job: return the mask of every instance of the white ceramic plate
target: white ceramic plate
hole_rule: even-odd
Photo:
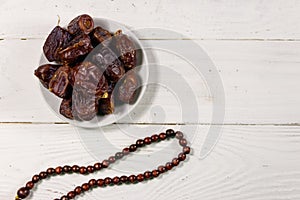
[[[138,98],[137,99],[134,104],[128,104],[116,105],[114,113],[109,115],[101,116],[97,115],[95,118],[90,121],[83,121],[71,120],[65,117],[59,113],[59,109],[62,99],[56,96],[45,88],[40,84],[41,91],[44,98],[50,107],[56,114],[59,117],[63,120],[68,122],[76,126],[88,128],[94,128],[111,124],[116,122],[124,117],[130,113],[136,106],[140,101],[145,92],[145,86],[148,80],[149,73],[148,64],[148,60],[146,54],[143,49],[143,47],[136,35],[131,31],[124,25],[115,21],[108,19],[104,19],[94,18],[95,27],[100,26],[105,29],[109,30],[110,32],[114,32],[121,29],[123,33],[129,36],[132,41],[136,44],[138,52],[137,57],[138,61],[138,65],[135,69],[140,79],[140,84],[141,86]],[[49,63],[43,53],[42,55],[39,64],[40,65],[44,64]]]

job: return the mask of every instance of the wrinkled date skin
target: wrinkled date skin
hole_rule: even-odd
[[[93,18],[86,14],[84,14],[75,18],[68,24],[67,28],[70,33],[74,35],[84,34],[88,34],[92,31],[94,27],[94,23]]]
[[[128,71],[122,79],[121,81],[122,81],[118,89],[118,99],[122,102],[131,104],[134,103],[138,95],[139,80],[136,74],[133,70],[129,71]]]
[[[45,55],[48,60],[48,61],[52,62],[53,61],[59,62],[60,60],[58,54],[59,51],[68,43],[72,40],[72,36],[68,31],[64,29],[59,26],[56,26],[51,32],[47,38],[44,44],[43,49]]]
[[[63,99],[60,106],[60,111],[59,109],[60,114],[61,114],[67,118],[72,119],[74,118],[72,112],[72,98],[67,98],[69,99]]]
[[[75,66],[72,70],[71,80],[71,84],[72,84],[74,89],[75,89],[79,88],[84,90],[88,93],[94,94],[95,95],[97,99],[101,98],[107,94],[108,87],[108,83],[104,75],[102,70],[94,64],[90,62],[86,61],[83,62]]]
[[[38,67],[34,72],[35,76],[38,77],[43,86],[48,89],[49,87],[49,83],[54,74],[61,65],[46,64]]]
[[[125,70],[122,63],[111,49],[107,47],[100,47],[102,48],[97,48],[95,52],[92,56],[92,62],[94,63],[98,66],[105,71],[105,75],[108,80],[114,83],[115,83],[125,74]]]
[[[100,115],[104,115],[111,114],[114,112],[114,99],[112,95],[113,94],[109,94],[107,98],[101,98],[99,101],[99,106],[98,110]]]
[[[90,93],[88,92],[83,89],[79,88],[75,88],[73,89],[72,102],[72,112],[75,119],[85,121],[89,121],[93,119],[96,115],[98,112],[98,101],[95,95],[96,94]]]
[[[94,64],[90,62],[85,61],[74,67],[74,71],[72,77],[73,86],[72,107],[74,117],[79,120],[88,121],[94,118],[98,112],[99,100],[101,98],[107,98],[108,92],[107,94],[108,84],[102,70]]]
[[[70,67],[68,66],[62,66],[58,68],[51,79],[49,83],[49,91],[53,93],[57,96],[63,98],[67,97],[71,94],[72,90],[69,84],[70,74]]]
[[[110,42],[111,42],[112,36],[110,32],[108,30],[104,29],[103,28],[98,26],[99,27],[94,28],[94,29],[90,34],[90,38],[91,36],[92,42],[94,47],[100,44],[100,43],[105,46],[109,46]]]
[[[115,33],[116,46],[117,52],[118,50],[118,55],[120,59],[123,63],[125,68],[127,71],[136,67],[136,48],[134,44],[129,38],[127,35],[122,34],[122,33],[120,30]]]
[[[87,54],[92,51],[93,47],[91,43],[91,41],[88,35],[80,35],[75,38],[62,50],[58,53],[60,60],[65,63],[73,63],[77,61],[81,57]]]

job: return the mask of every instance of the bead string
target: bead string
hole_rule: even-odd
[[[135,144],[130,145],[130,146],[123,149],[122,152],[117,152],[116,154],[101,162],[102,163],[98,162],[93,165],[79,167],[78,165],[73,165],[72,167],[68,165],[62,166],[64,167],[59,166],[55,168],[49,168],[45,171],[40,172],[38,175],[34,175],[31,181],[27,182],[25,186],[20,188],[17,193],[15,200],[19,200],[24,199],[29,196],[31,188],[33,190],[34,185],[43,179],[53,175],[60,175],[73,173],[77,173],[85,175],[98,171],[102,169],[106,168],[117,160],[122,158],[132,152],[135,152],[137,149],[155,142],[159,142],[163,140],[176,137],[179,141],[179,143],[183,148],[181,153],[179,153],[178,157],[173,158],[171,162],[168,162],[164,165],[159,166],[158,168],[151,171],[147,171],[142,174],[126,176],[125,175],[120,177],[117,176],[113,178],[107,177],[104,179],[91,179],[86,183],[84,183],[60,198],[54,199],[55,200],[67,200],[74,199],[78,195],[93,188],[100,187],[118,185],[125,183],[131,184],[155,178],[167,171],[178,165],[182,161],[186,160],[186,155],[190,153],[190,148],[187,144],[187,141],[184,137],[182,132],[178,131],[176,133],[173,129],[168,129],[165,133],[155,134],[150,137],[147,137],[143,139],[138,139]]]

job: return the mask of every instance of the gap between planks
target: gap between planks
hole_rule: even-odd
[[[206,126],[210,125],[215,126],[221,126],[219,125],[226,126],[300,126],[300,123],[281,123],[283,124],[277,123],[279,124],[275,123],[226,123],[222,124],[210,123],[156,123],[142,122],[130,123],[116,122],[111,124],[115,125],[119,124],[120,125],[164,125],[195,125]],[[2,124],[24,124],[41,125],[45,124],[64,125],[69,125],[69,123],[67,122],[0,122],[0,126]]]

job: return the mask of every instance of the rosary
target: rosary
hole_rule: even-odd
[[[182,152],[178,154],[178,157],[173,158],[171,162],[168,162],[164,165],[159,166],[158,168],[151,171],[146,171],[143,173],[137,175],[123,176],[117,176],[113,178],[107,177],[104,179],[91,179],[86,183],[84,183],[60,198],[53,199],[55,200],[67,200],[74,199],[76,195],[79,195],[93,188],[100,187],[110,186],[124,184],[132,184],[155,178],[167,171],[178,165],[178,164],[186,159],[186,155],[190,153],[191,148],[187,145],[187,141],[184,137],[183,133],[179,131],[176,132],[171,129],[167,129],[165,133],[155,134],[150,137],[146,137],[143,139],[138,139],[135,144],[131,144],[130,146],[123,149],[122,152],[117,152],[116,154],[101,162],[102,163],[98,162],[93,165],[79,167],[78,165],[68,166],[69,165],[62,166],[64,167],[59,166],[55,168],[49,168],[45,171],[40,172],[38,175],[34,175],[31,181],[27,182],[25,186],[20,188],[17,192],[16,200],[20,200],[24,199],[29,196],[31,188],[32,190],[35,184],[44,179],[51,176],[56,175],[61,175],[73,173],[77,173],[85,175],[93,173],[107,167],[112,164],[117,160],[122,158],[132,152],[135,152],[137,149],[150,144],[172,138],[177,138],[181,147],[182,145]]]

